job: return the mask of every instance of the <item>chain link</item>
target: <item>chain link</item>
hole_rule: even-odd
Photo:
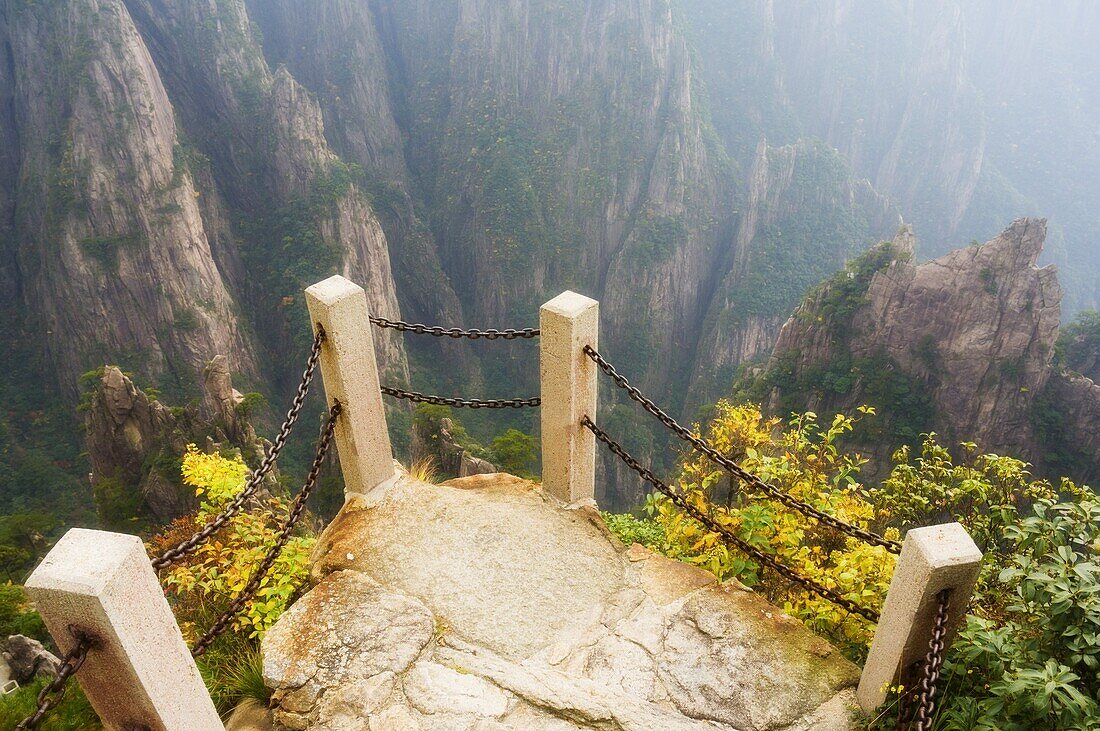
[[[275,542],[255,571],[246,585],[230,605],[218,618],[210,628],[196,643],[192,649],[192,656],[198,657],[204,654],[209,647],[229,626],[233,620],[253,597],[291,537],[293,531],[303,515],[307,501],[315,487],[334,433],[337,419],[342,410],[341,404],[337,402],[331,407],[326,425],[315,454],[315,458],[302,488],[292,503],[289,513],[280,530]]]
[[[472,329],[450,328],[398,321],[392,321],[385,318],[370,316],[369,321],[380,328],[388,328],[403,332],[410,332],[418,334],[427,334],[437,337],[441,337],[495,340],[499,338],[509,340],[520,338],[527,339],[538,337],[540,333],[539,328],[509,329]]]
[[[76,642],[63,659],[57,670],[57,674],[52,681],[42,688],[37,697],[37,706],[35,712],[15,726],[15,731],[24,731],[37,728],[47,715],[62,701],[69,679],[78,672],[84,663],[93,644],[92,637],[71,626],[69,630]]]
[[[472,399],[450,398],[382,386],[381,393],[398,398],[409,400],[415,403],[423,403],[461,408],[466,407],[473,409],[486,408],[490,409],[511,408],[536,407],[541,405],[541,397],[502,399]]]
[[[585,345],[584,352],[636,402],[684,441],[690,444],[746,484],[781,502],[788,507],[846,534],[870,544],[883,547],[891,553],[900,554],[901,547],[899,543],[885,538],[870,531],[859,528],[813,507],[757,477],[714,449],[705,441],[680,424],[646,397],[623,376],[591,346]]]
[[[323,328],[318,324],[310,355],[291,406],[276,438],[260,465],[252,472],[246,485],[223,512],[210,521],[191,537],[164,552],[158,557],[151,561],[153,568],[159,570],[167,567],[196,549],[227,524],[229,520],[241,510],[246,502],[258,489],[264,479],[270,471],[297,421],[314,376],[325,334]]]
[[[660,480],[585,415],[580,423],[587,428],[631,469],[673,502],[676,506],[709,529],[718,533],[727,542],[784,577],[801,585],[843,608],[872,622],[877,622],[880,617],[877,613],[852,601],[814,580],[801,575],[745,541],[717,522],[708,514],[690,503],[685,497]]]
[[[916,719],[915,731],[930,731],[931,728],[938,682],[945,654],[950,589],[943,589],[937,596],[938,607],[928,651],[924,663]]]

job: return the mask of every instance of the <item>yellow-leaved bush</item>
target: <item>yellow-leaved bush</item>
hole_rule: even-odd
[[[274,545],[280,526],[289,513],[289,500],[279,497],[268,497],[258,505],[235,515],[224,528],[169,570],[163,578],[166,594],[172,604],[185,636],[191,641],[204,632],[209,624],[244,588],[270,548]],[[244,486],[249,470],[240,457],[203,453],[190,444],[182,460],[182,477],[185,484],[194,488],[200,503],[196,512],[178,520],[153,541],[155,547],[173,545],[200,528],[224,509]],[[233,631],[255,638],[260,637],[284,611],[294,593],[308,578],[308,558],[316,539],[312,535],[296,535],[291,538],[258,590],[234,624]]]
[[[827,528],[747,486],[700,453],[690,451],[683,460],[677,485],[689,501],[753,546],[856,603],[878,610],[885,597],[894,566],[894,557],[883,548],[871,546]],[[837,440],[852,429],[858,419],[875,412],[862,406],[855,417],[838,414],[828,423],[820,423],[816,414],[807,411],[788,422],[762,416],[758,406],[722,400],[703,437],[718,451],[729,456],[750,472],[801,501],[861,528],[875,527],[875,512],[857,478],[864,459],[838,451]],[[874,627],[861,618],[767,569],[723,542],[719,534],[692,520],[664,497],[651,498],[647,507],[665,533],[665,551],[671,556],[704,567],[723,579],[735,578],[760,591],[793,615],[858,657],[873,637]],[[898,531],[890,529],[886,537],[898,539]]]

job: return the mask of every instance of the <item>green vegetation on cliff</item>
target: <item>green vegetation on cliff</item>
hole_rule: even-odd
[[[781,166],[791,165],[790,181],[777,194],[779,201],[765,201],[761,206],[774,205],[779,209],[773,219],[763,224],[752,241],[747,267],[728,295],[731,303],[726,309],[740,317],[785,317],[813,285],[833,274],[841,262],[864,251],[870,240],[886,231],[877,230],[888,217],[884,203],[873,201],[863,204],[852,201],[853,192],[866,185],[865,197],[874,198],[867,182],[855,180],[852,172],[836,151],[819,142],[804,140],[787,148],[767,149],[765,163],[771,175],[781,175]]]
[[[761,373],[741,377],[733,389],[738,396],[758,403],[768,402],[775,414],[784,415],[801,412],[809,403],[825,403],[830,408],[840,405],[854,408],[853,399],[876,409],[881,418],[862,421],[853,430],[852,438],[859,443],[899,443],[918,446],[921,434],[932,429],[935,407],[922,379],[906,372],[892,358],[881,351],[855,356],[849,348],[853,314],[868,301],[866,297],[873,275],[895,262],[908,260],[909,254],[884,241],[851,261],[844,270],[834,275],[812,291],[793,317],[820,328],[830,348],[827,358],[806,363],[801,351],[792,349],[777,354]],[[934,357],[934,343],[924,343],[927,358]]]
[[[1077,314],[1073,320],[1060,329],[1055,351],[1055,363],[1061,367],[1096,380],[1100,375],[1100,312],[1088,309]]]

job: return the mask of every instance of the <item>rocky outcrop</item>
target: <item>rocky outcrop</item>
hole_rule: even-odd
[[[426,419],[414,427],[412,445],[412,458],[414,462],[427,461],[437,467],[442,475],[449,477],[465,477],[473,475],[494,473],[498,471],[492,463],[471,453],[456,435],[456,426],[452,419],[443,417],[437,420]]]
[[[60,659],[48,651],[39,641],[20,635],[11,635],[0,644],[0,656],[10,670],[11,678],[21,684],[27,684],[40,677],[53,679],[57,675]]]
[[[168,407],[151,394],[138,389],[130,378],[115,366],[104,367],[102,375],[86,395],[85,425],[88,455],[92,470],[90,477],[102,518],[110,523],[135,517],[150,517],[163,525],[195,507],[193,490],[181,486],[178,461],[188,444],[197,444],[208,449],[237,448],[250,463],[262,458],[266,443],[258,437],[239,407],[244,397],[233,388],[226,358],[219,355],[207,365],[204,374],[202,407],[198,409]],[[105,509],[113,511],[124,507],[129,511],[126,515],[103,515]]]
[[[1020,219],[987,244],[958,250],[925,264],[898,263],[876,274],[866,295],[869,303],[854,316],[851,352],[856,358],[881,352],[928,384],[932,401],[941,406],[937,421],[946,437],[953,441],[968,440],[1013,454],[1028,453],[1028,418],[1031,402],[1049,377],[1060,316],[1061,290],[1054,267],[1035,268],[1045,240],[1046,224],[1042,219]]]
[[[852,728],[851,689],[859,674],[833,647],[735,581],[719,585],[708,572],[617,542],[593,509],[566,510],[543,495],[536,485],[507,475],[482,475],[433,486],[402,476],[381,495],[352,498],[320,539],[313,557],[316,586],[283,615],[263,639],[265,681],[274,689],[273,706],[277,729],[401,728],[409,731],[616,729],[624,731],[678,730],[836,730]]]
[[[140,502],[155,516],[165,523],[185,513],[194,506],[193,499],[178,483],[178,476],[169,476],[150,466],[151,461],[163,453],[182,455],[187,445],[187,436],[177,429],[176,417],[170,409],[141,391],[116,367],[106,367],[90,398],[85,424],[93,490],[102,489],[108,481],[115,490],[141,496]]]
[[[988,450],[1025,458],[1042,467],[1048,463],[1035,427],[1036,404],[1051,378],[1059,378],[1055,408],[1065,408],[1066,429],[1082,428],[1081,439],[1090,441],[1093,413],[1100,404],[1089,379],[1069,380],[1054,371],[1053,358],[1058,331],[1062,291],[1053,266],[1036,267],[1047,231],[1043,219],[1019,219],[992,241],[959,249],[927,263],[915,264],[905,254],[913,249],[912,233],[905,231],[894,240],[895,256],[872,274],[863,272],[832,280],[801,305],[783,327],[764,380],[774,386],[768,397],[771,409],[851,410],[858,404],[871,403],[898,429],[880,434],[878,442],[861,444],[880,467],[907,433],[910,441],[920,432],[931,429],[941,434],[947,445],[969,440]],[[919,394],[929,409],[916,421],[914,394]]]
[[[227,357],[219,355],[209,362],[203,372],[203,399],[204,415],[217,430],[215,441],[228,442],[239,445],[246,445],[251,448],[260,443],[253,427],[240,409],[245,397],[234,388]],[[263,456],[258,453],[253,453],[248,456]]]

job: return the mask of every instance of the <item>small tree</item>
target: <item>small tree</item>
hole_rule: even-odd
[[[280,524],[288,515],[289,503],[285,498],[272,497],[255,509],[238,513],[227,526],[168,572],[164,583],[185,635],[194,637],[204,629],[200,624],[225,608],[245,586],[268,550],[274,545]],[[201,502],[196,513],[178,520],[152,542],[161,550],[206,523],[225,508],[244,486],[249,469],[239,456],[230,458],[217,454],[204,454],[190,444],[183,459],[182,471],[184,483],[194,488]],[[283,612],[296,589],[308,579],[308,556],[316,539],[312,535],[292,537],[255,596],[235,623],[234,629],[255,639],[261,636]]]
[[[532,471],[537,461],[538,444],[536,439],[532,436],[514,428],[510,428],[502,434],[494,438],[489,448],[492,460],[500,470],[528,479],[535,477]]]

